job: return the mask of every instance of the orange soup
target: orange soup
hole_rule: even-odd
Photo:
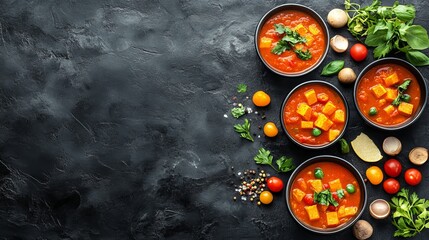
[[[399,124],[404,122],[411,118],[418,109],[421,99],[421,92],[419,84],[413,74],[404,67],[396,64],[383,64],[370,69],[362,78],[357,87],[356,92],[356,96],[357,104],[363,115],[372,122],[379,125],[390,126]],[[407,85],[405,90],[404,86]]]
[[[294,10],[286,10],[276,14],[266,21],[262,28],[258,37],[258,48],[263,59],[273,68],[281,72],[290,73],[299,73],[315,65],[323,55],[326,49],[326,36],[324,30],[316,20],[309,15],[303,12]],[[287,50],[280,47],[283,42]],[[284,32],[284,27],[291,31]]]
[[[336,163],[330,162],[320,162],[308,166],[298,173],[291,186],[290,199],[290,207],[296,217],[302,222],[310,226],[323,229],[335,227],[345,223],[358,214],[361,198],[361,190],[358,182],[352,173],[344,167]]]
[[[323,145],[333,141],[339,137],[345,126],[347,118],[347,113],[345,103],[339,94],[329,86],[319,83],[310,83],[302,86],[292,93],[285,105],[283,111],[283,119],[285,127],[290,136],[298,142],[308,145]]]

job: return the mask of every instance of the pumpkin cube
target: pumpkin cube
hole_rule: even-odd
[[[332,121],[337,123],[341,123],[345,122],[345,112],[343,110],[339,109],[334,112],[334,117],[333,115]]]
[[[397,89],[389,88],[386,89],[387,91],[385,98],[385,99],[391,101],[395,100],[398,95],[398,93]]]
[[[304,191],[308,190],[307,189],[307,184],[303,178],[299,178],[298,180],[297,178],[297,184],[300,189]]]
[[[334,129],[329,129],[328,136],[328,140],[331,141],[335,140],[339,135],[340,134],[340,130]]]
[[[334,113],[337,108],[333,103],[332,101],[328,101],[325,105],[322,110],[322,114],[323,113],[328,116],[329,116]]]
[[[312,180],[308,180],[308,184],[310,185],[310,189],[311,189],[316,192],[321,192],[323,189],[323,184],[321,180],[319,179],[310,179]]]
[[[299,103],[297,107],[297,111],[296,112],[303,117],[307,121],[311,119],[312,114],[312,108],[306,103]]]
[[[401,102],[398,107],[398,112],[402,115],[407,116],[411,116],[411,115],[413,111],[413,104],[408,103],[404,102]]]
[[[307,206],[304,207],[307,212],[308,216],[311,221],[319,219],[320,217],[317,206],[317,204],[313,204],[315,205]]]
[[[390,115],[395,111],[395,107],[393,105],[390,105],[386,106],[384,109],[383,107],[383,111],[384,111],[389,115]]]
[[[313,127],[313,122],[311,121],[301,121],[301,128],[304,129],[312,129]]]
[[[388,85],[388,87],[396,84],[400,81],[397,74],[396,73],[395,71],[394,73],[384,78],[384,82],[387,87]]]
[[[334,226],[339,224],[339,222],[338,215],[336,211],[332,211],[334,212],[328,212],[326,213],[327,223],[328,226]]]
[[[306,39],[305,45],[308,46],[312,46],[310,45],[314,42],[314,38],[313,35],[308,33],[309,34],[305,34],[304,36]]]
[[[307,90],[304,94],[307,100],[308,105],[311,105],[317,102],[317,98],[316,93],[314,89],[309,89],[311,90]]]
[[[346,207],[343,205],[341,206],[340,206],[337,213],[338,213],[338,218],[341,218],[350,216],[354,216],[357,212],[357,207]]]
[[[297,188],[296,188],[294,189],[293,190],[293,196],[296,200],[300,202],[301,200],[302,202],[302,200],[306,194],[301,190]]]
[[[329,182],[328,183],[331,191],[336,191],[342,189],[342,185],[340,179],[336,179],[334,180],[333,180]]]
[[[300,24],[297,25],[294,29],[294,30],[300,34],[302,36],[303,36],[309,31],[303,26],[304,25],[300,23]]]
[[[273,39],[271,38],[266,37],[262,37],[260,41],[259,47],[262,48],[271,48],[272,43]]]
[[[371,89],[376,97],[377,98],[379,98],[384,95],[387,91],[381,84],[377,84],[371,87]]]
[[[311,24],[309,27],[309,31],[314,35],[316,35],[320,33],[320,31],[317,27],[316,24]]]
[[[329,119],[323,113],[319,114],[319,115],[314,123],[315,126],[325,131],[328,131],[329,129],[333,124],[333,122]]]

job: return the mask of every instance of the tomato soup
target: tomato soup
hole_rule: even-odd
[[[310,165],[298,173],[291,186],[289,199],[290,203],[290,208],[296,217],[302,222],[313,227],[323,229],[337,227],[347,222],[358,214],[361,201],[361,187],[352,173],[347,169],[339,164],[331,162],[318,162]]]
[[[333,88],[328,85],[320,83],[309,83],[301,86],[291,94],[284,106],[283,113],[283,120],[287,133],[296,141],[305,145],[318,146],[327,144],[335,140],[339,137],[346,125],[348,114],[345,103],[342,98]]]
[[[415,76],[403,66],[395,64],[382,64],[371,69],[364,75],[358,84],[356,91],[356,97],[357,105],[364,116],[372,122],[379,125],[390,126],[401,124],[411,118],[417,112],[421,99],[421,90]]]
[[[315,19],[306,13],[295,10],[287,10],[278,13],[269,18],[261,28],[258,38],[258,48],[262,57],[269,66],[281,72],[288,73],[298,73],[306,70],[313,66],[321,59],[325,52],[327,43],[325,31]],[[276,51],[276,45],[280,43],[285,36],[292,36],[304,40],[289,46],[290,49],[283,52]],[[288,33],[279,32],[275,27],[279,25],[289,28],[292,31]],[[302,59],[299,54],[296,53],[297,49],[303,53],[309,53],[312,57]]]

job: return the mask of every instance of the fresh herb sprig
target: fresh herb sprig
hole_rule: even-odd
[[[394,233],[394,237],[412,237],[416,235],[426,228],[429,228],[429,200],[424,199],[420,199],[414,191],[410,196],[408,189],[403,188],[398,192],[396,196],[391,199],[390,205],[393,211],[393,224],[397,229]]]
[[[318,193],[319,192],[314,192],[314,202],[318,203],[319,204],[327,206],[332,205],[336,208],[339,204],[334,198],[331,192],[327,189],[326,189],[322,191]],[[341,199],[343,198],[345,194],[343,189],[336,190],[338,198]]]
[[[407,101],[408,97],[405,96],[408,96],[403,93],[407,90],[407,89],[411,82],[411,79],[406,79],[402,84],[398,86],[398,95],[393,101],[391,104],[395,106],[397,106],[399,105],[401,101]]]
[[[268,165],[278,172],[287,172],[292,170],[296,167],[293,163],[293,159],[283,156],[276,160],[276,165],[277,163],[278,168],[274,167],[273,163],[273,156],[272,156],[270,151],[263,148],[260,148],[257,155],[254,157],[254,161],[258,164]]]
[[[283,35],[284,35],[280,41],[278,41],[271,51],[273,53],[279,55],[288,50],[293,50],[300,59],[305,60],[311,59],[312,55],[310,51],[308,49],[304,51],[300,49],[295,49],[295,44],[302,43],[306,43],[307,39],[299,34],[298,32],[293,30],[288,27],[287,27],[282,24],[274,24],[274,28],[276,33]]]
[[[241,83],[237,85],[237,92],[240,93],[245,93],[247,90],[247,85],[242,83]]]
[[[392,6],[381,6],[381,0],[373,0],[372,4],[363,8],[359,4],[354,3],[349,0],[345,0],[345,10],[351,15],[348,22],[348,29],[351,34],[361,41],[365,38],[364,43],[368,46],[375,47],[373,54],[376,59],[384,57],[393,50],[397,50],[405,53],[407,60],[415,66],[424,66],[429,65],[429,57],[420,51],[429,48],[429,38],[426,29],[420,25],[412,25],[416,15],[416,11],[414,6],[410,4],[405,5],[401,4],[396,0]]]
[[[239,136],[241,137],[248,140],[253,142],[254,140],[252,136],[251,137],[250,129],[251,125],[248,119],[244,119],[244,124],[238,124],[234,125],[234,130],[241,135]]]
[[[231,109],[231,113],[234,118],[238,118],[244,115],[245,115],[246,111],[245,112],[245,107],[242,105],[238,105],[240,106]]]

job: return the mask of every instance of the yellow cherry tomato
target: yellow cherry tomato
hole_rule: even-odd
[[[263,191],[262,193],[261,191],[260,197],[259,195],[260,201],[264,204],[270,204],[273,200],[273,196],[271,192],[267,191]]]
[[[270,104],[270,96],[266,93],[263,91],[258,91],[256,92],[255,92],[252,98],[253,103],[257,106],[260,107],[264,107]]]
[[[381,183],[383,179],[383,173],[381,169],[379,167],[375,166],[370,166],[366,171],[366,176],[370,182],[374,185],[377,185]]]
[[[271,122],[267,122],[264,126],[263,130],[265,135],[268,137],[275,137],[278,133],[278,129],[275,124],[276,123]]]

